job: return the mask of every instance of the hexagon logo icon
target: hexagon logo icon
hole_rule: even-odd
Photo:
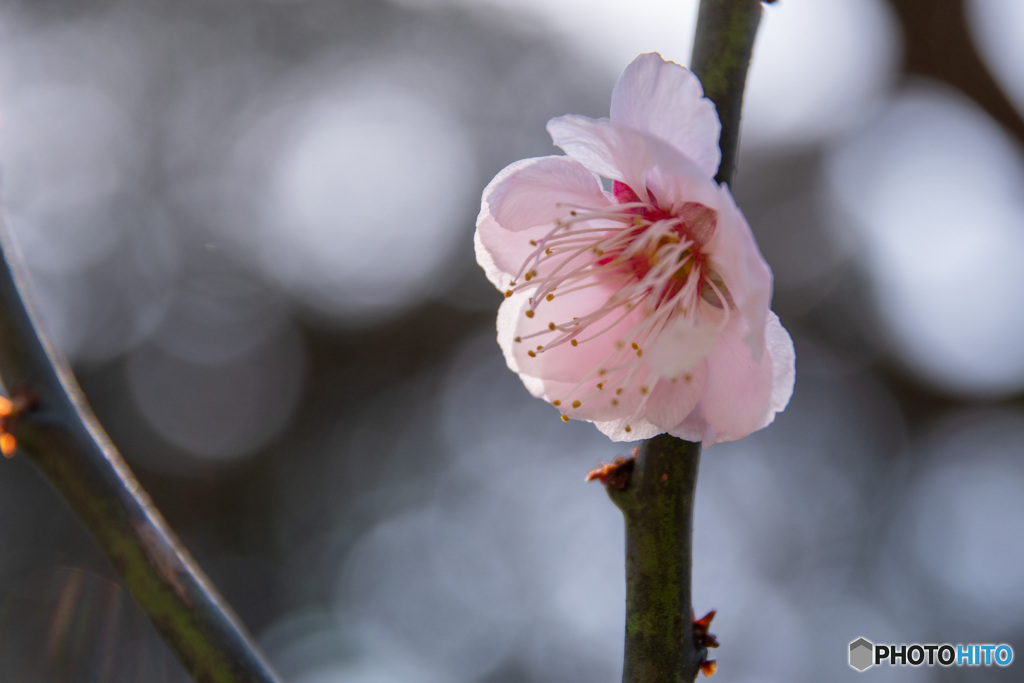
[[[862,637],[850,643],[849,648],[849,662],[850,666],[861,672],[874,665],[873,656],[874,647],[872,643]]]

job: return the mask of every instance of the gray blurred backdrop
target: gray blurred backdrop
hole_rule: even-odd
[[[502,167],[519,158],[556,153],[543,128],[548,118],[566,113],[606,116],[613,80],[636,53],[655,50],[686,64],[696,15],[696,1],[522,0],[7,0],[0,5],[0,160],[4,211],[24,252],[47,327],[69,357],[102,423],[165,515],[266,649],[285,679],[294,683],[602,683],[620,676],[624,607],[622,522],[599,485],[582,483],[589,468],[630,450],[531,398],[502,362],[492,331],[499,298],[473,260],[471,240],[481,187]],[[1024,3],[1013,0],[782,0],[767,9],[750,77],[736,194],[776,275],[775,308],[795,339],[799,366],[794,400],[773,426],[744,441],[704,451],[696,512],[695,600],[698,613],[717,607],[719,681],[1019,681],[1024,660],[1007,669],[876,668],[859,675],[846,665],[849,641],[1009,643],[1024,657],[1024,309]],[[23,457],[0,462],[0,681],[179,682],[185,676],[78,524]]]

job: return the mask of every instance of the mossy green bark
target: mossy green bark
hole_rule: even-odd
[[[662,435],[646,441],[639,452],[628,486],[621,491],[609,487],[609,496],[624,514],[626,531],[626,626],[623,683],[688,683],[693,681],[706,654],[694,645],[691,614],[692,518],[701,445]]]

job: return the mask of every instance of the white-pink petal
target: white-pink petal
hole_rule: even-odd
[[[506,230],[519,231],[542,225],[550,226],[555,220],[566,216],[570,208],[582,206],[595,209],[609,205],[610,201],[602,191],[599,178],[577,161],[563,156],[551,156],[518,161],[501,171],[484,191],[484,199],[496,221]]]
[[[712,259],[712,263],[730,289],[730,293],[748,329],[754,333],[748,337],[747,342],[755,358],[759,358],[764,344],[764,337],[761,333],[765,326],[773,289],[772,273],[758,247],[750,227],[742,213],[736,206],[727,187],[722,185],[718,205],[718,225],[707,247]]]
[[[772,362],[773,377],[772,392],[769,404],[769,414],[759,429],[771,423],[774,419],[775,414],[784,410],[790,401],[795,385],[795,350],[792,339],[788,332],[782,325],[778,317],[773,311],[768,311],[766,327],[766,350]]]
[[[720,332],[715,324],[698,323],[684,316],[680,316],[667,326],[646,349],[647,358],[653,370],[663,377],[672,378],[693,371],[715,347]],[[670,425],[676,424],[678,420]]]
[[[476,257],[488,278],[499,290],[506,291],[510,286],[511,281],[515,279],[524,262],[534,251],[536,247],[530,242],[541,240],[551,229],[551,225],[542,225],[515,232],[503,228],[491,214],[485,201],[477,220],[477,227],[474,237]]]
[[[721,124],[714,104],[704,96],[702,85],[691,71],[654,53],[639,55],[628,65],[613,89],[611,104],[611,120],[613,124],[631,127],[662,139],[693,160],[710,179],[717,173],[721,157],[719,142]]]
[[[707,380],[707,364],[700,362],[688,372],[671,379],[662,379],[655,386],[645,407],[644,416],[650,422],[660,427],[660,431],[664,432],[679,424],[694,410],[701,398],[705,389]]]
[[[792,392],[795,356],[790,338],[773,314],[765,331],[772,329],[771,345],[766,345],[767,351],[757,361],[753,358],[743,335],[735,334],[723,334],[717,347],[708,357],[708,380],[701,402],[703,416],[709,428],[705,435],[705,445],[742,438],[772,422],[777,411],[785,407]]]
[[[600,369],[609,365],[611,356],[616,353],[616,344],[628,344],[626,335],[636,324],[641,314],[639,308],[629,312],[614,308],[605,319],[599,321],[580,333],[575,347],[568,341],[552,347],[548,342],[557,332],[550,332],[550,326],[570,323],[575,317],[600,308],[615,291],[606,286],[596,286],[566,294],[556,292],[552,301],[544,301],[537,307],[533,317],[525,316],[528,298],[525,294],[517,294],[513,298],[522,299],[522,315],[515,324],[515,336],[523,340],[514,344],[513,352],[519,369],[529,375],[560,381],[576,382],[590,374],[594,375],[593,385],[598,382],[597,376]],[[604,333],[594,337],[596,331],[606,329]],[[536,346],[546,346],[541,352]]]
[[[645,420],[641,420],[632,422],[626,419],[608,421],[599,421],[594,423],[597,428],[614,442],[624,442],[648,439],[662,433],[666,430]]]
[[[516,324],[523,312],[523,301],[518,298],[509,298],[504,301],[499,308],[497,319],[497,340],[509,369],[518,374],[529,392],[535,397],[544,398],[544,384],[542,380],[522,374],[513,353],[513,340],[516,334]]]
[[[501,290],[507,289],[535,248],[531,241],[540,241],[553,227],[554,221],[567,215],[572,206],[606,207],[610,202],[601,188],[599,179],[577,162],[564,156],[551,156],[517,161],[502,170],[484,190],[474,241],[477,259],[491,282]]]
[[[575,115],[567,115],[551,119],[546,127],[555,145],[562,149],[571,157],[602,177],[623,182],[633,188],[642,198],[646,200],[646,175],[657,162],[657,144],[651,145],[652,139],[639,131],[615,125],[607,119],[596,119]]]

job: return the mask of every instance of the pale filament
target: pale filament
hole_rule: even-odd
[[[531,319],[544,303],[558,297],[596,287],[607,287],[610,292],[604,303],[567,321],[553,321],[538,331],[515,339],[516,343],[545,337],[551,340],[527,351],[531,358],[562,345],[580,346],[610,332],[642,305],[644,311],[634,325],[613,344],[610,352],[563,397],[552,402],[564,410],[576,407],[600,394],[608,396],[612,406],[618,406],[626,389],[635,385],[642,395],[630,418],[641,414],[657,377],[642,359],[644,346],[664,331],[680,315],[692,320],[695,325],[710,324],[715,317],[716,334],[727,322],[732,301],[728,289],[707,263],[707,258],[692,235],[700,231],[707,236],[706,224],[691,226],[682,216],[668,215],[644,202],[630,202],[602,209],[565,205],[569,214],[555,221],[547,235],[530,243],[535,248],[525,260],[505,296],[522,291],[533,291],[526,314]],[[714,230],[714,215],[695,214]],[[612,223],[604,227],[594,221]],[[646,218],[653,213],[661,217]]]

